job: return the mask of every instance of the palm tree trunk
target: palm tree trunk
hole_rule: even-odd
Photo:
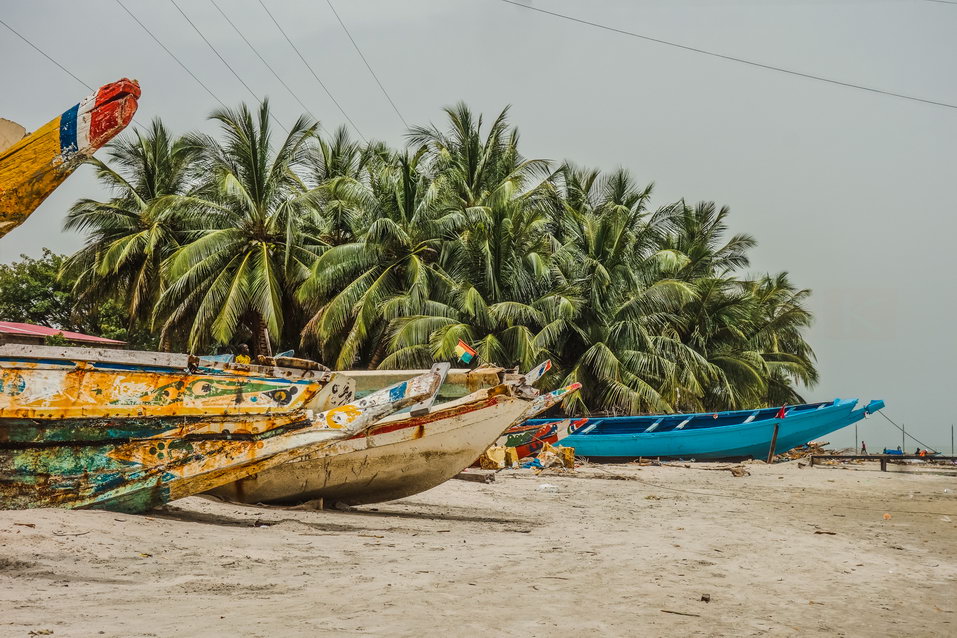
[[[172,342],[171,338],[167,330],[163,329],[161,332],[158,347],[158,351],[164,353],[171,352],[171,348]]]
[[[387,346],[387,334],[381,333],[368,366],[368,369],[373,370],[378,369],[379,365],[386,356]]]
[[[260,355],[271,357],[272,355],[271,343],[267,325],[259,313],[252,312],[253,354],[254,358]]]

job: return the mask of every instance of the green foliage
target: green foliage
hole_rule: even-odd
[[[406,150],[352,141],[344,128],[322,136],[317,125],[301,117],[284,137],[272,132],[267,102],[254,112],[245,107],[214,112],[221,135],[173,138],[159,122],[134,140],[114,142],[109,163],[97,164],[100,178],[115,191],[109,202],[80,201],[72,209],[67,226],[89,232],[88,245],[69,262],[80,302],[106,297],[123,299],[127,322],[163,335],[165,345],[194,351],[252,339],[257,347],[298,348],[335,367],[425,367],[437,360],[455,360],[454,347],[460,338],[478,350],[478,361],[527,369],[547,357],[556,363],[545,387],[581,382],[584,389],[567,400],[566,410],[630,413],[744,408],[802,400],[796,388],[817,383],[814,355],[803,336],[812,319],[806,307],[809,291],[796,288],[785,274],[750,277],[745,271],[754,237],[729,233],[729,210],[704,201],[693,206],[681,201],[650,209],[652,186],[638,184],[626,170],[609,172],[526,158],[519,151],[519,135],[504,109],[488,126],[463,103],[445,109],[447,126],[411,127]]]
[[[132,347],[144,349],[157,347],[157,339],[146,330],[128,327],[127,314],[122,303],[115,297],[101,297],[95,304],[73,292],[76,282],[65,273],[61,275],[67,261],[66,257],[45,249],[41,257],[35,259],[22,254],[20,260],[5,265],[0,263],[0,320],[27,323],[125,341]],[[60,340],[66,343],[60,335],[47,338],[49,345],[61,345]]]
[[[46,336],[44,339],[44,345],[55,346],[64,346],[69,345],[70,342],[66,339],[62,332],[55,333],[57,334]]]

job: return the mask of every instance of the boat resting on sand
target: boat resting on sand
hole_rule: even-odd
[[[22,127],[6,120],[0,120],[0,238],[24,221],[79,165],[126,127],[134,117],[140,92],[139,84],[126,78],[104,86],[31,134],[26,134]]]
[[[35,443],[46,439],[65,440],[75,437],[74,427],[94,428],[104,420],[139,418],[148,420],[128,432],[132,436],[158,435],[166,431],[168,418],[179,424],[209,416],[276,415],[301,410],[322,411],[353,401],[355,383],[348,377],[335,373],[316,363],[299,359],[269,359],[267,365],[225,363],[182,354],[105,349],[7,344],[0,347],[0,418],[34,420],[46,433],[33,435]],[[123,421],[128,428],[133,422]]]
[[[361,433],[392,412],[430,399],[439,388],[448,364],[437,366],[429,373],[359,399],[331,392],[340,375],[323,371],[228,364],[208,364],[185,355],[115,351],[86,351],[76,348],[29,347],[34,355],[10,352],[23,346],[3,346],[0,351],[0,508],[87,507],[139,513],[166,502],[201,492],[306,454],[329,443]]]
[[[288,463],[212,491],[214,495],[229,500],[248,503],[295,503],[321,498],[326,501],[356,505],[397,499],[421,492],[441,484],[467,467],[512,424],[528,417],[531,410],[544,411],[559,401],[564,393],[549,393],[537,396],[531,386],[551,365],[546,362],[527,375],[434,407],[426,415],[397,414],[382,420],[367,432],[332,444],[292,463]]]
[[[584,424],[568,436],[560,440],[561,445],[574,447],[577,456],[595,460],[611,461],[644,457],[669,457],[701,459],[744,458],[749,457],[766,458],[771,450],[780,453],[804,444],[854,423],[883,408],[885,402],[878,400],[872,401],[862,408],[856,408],[857,399],[843,400],[837,399],[832,402],[727,412],[629,417],[588,418]],[[533,425],[542,421],[533,419],[526,423]]]

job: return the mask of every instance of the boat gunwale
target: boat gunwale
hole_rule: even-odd
[[[658,430],[651,432],[626,432],[602,433],[599,428],[586,433],[572,433],[561,440],[566,440],[572,437],[601,437],[607,440],[632,440],[638,437],[660,439],[669,438],[669,435],[676,436],[698,435],[708,432],[713,433],[719,431],[723,433],[731,431],[738,432],[743,432],[760,427],[766,427],[775,422],[786,425],[799,421],[806,421],[810,417],[820,417],[825,414],[833,415],[846,408],[849,415],[858,403],[858,399],[843,399],[816,409],[807,410],[782,418],[774,417],[746,422],[745,421],[690,429],[682,429]],[[588,427],[587,423],[581,427]],[[754,412],[750,410],[741,412]],[[703,414],[708,417],[708,412]]]

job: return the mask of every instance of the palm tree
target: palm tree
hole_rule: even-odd
[[[194,351],[210,342],[229,343],[243,327],[252,332],[254,354],[272,354],[272,343],[281,340],[285,315],[295,311],[293,293],[322,251],[322,240],[304,231],[310,219],[315,226],[319,194],[306,186],[302,178],[309,155],[309,146],[318,125],[301,116],[276,144],[270,123],[269,103],[265,100],[254,115],[244,104],[237,109],[218,110],[210,117],[221,124],[222,142],[206,135],[192,135],[190,141],[201,155],[202,179],[193,193],[177,198],[177,210],[197,229],[165,264],[170,283],[161,298],[157,313],[166,326],[187,325],[189,350]]]
[[[108,164],[93,157],[87,161],[96,167],[97,178],[112,191],[113,197],[106,201],[81,199],[70,208],[65,224],[65,229],[88,232],[86,245],[68,260],[64,267],[76,279],[75,290],[84,302],[93,303],[113,298],[124,301],[130,324],[148,325],[154,308],[165,287],[161,265],[179,246],[183,238],[184,225],[172,203],[188,189],[191,170],[196,157],[195,150],[181,138],[174,138],[159,119],[155,119],[144,133],[137,130],[133,136],[123,136],[109,146]],[[165,339],[160,349],[167,349],[170,343]]]
[[[359,239],[331,247],[317,260],[310,275],[299,290],[298,297],[304,302],[319,300],[323,302],[304,330],[304,340],[322,343],[326,356],[340,368],[349,368],[362,358],[375,368],[385,356],[387,325],[392,319],[418,313],[430,306],[430,292],[435,275],[436,263],[446,237],[453,237],[462,224],[461,216],[453,212],[439,213],[436,208],[436,186],[421,171],[419,167],[424,151],[398,154],[379,164],[371,174],[367,194],[363,199],[368,207],[363,218],[366,225],[357,232]]]

